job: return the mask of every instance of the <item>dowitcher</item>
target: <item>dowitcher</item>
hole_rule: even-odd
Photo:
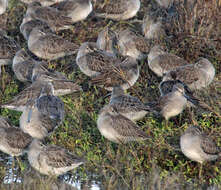
[[[209,60],[204,58],[200,58],[198,62],[194,64],[187,65],[185,66],[179,67],[173,70],[168,72],[163,78],[163,81],[168,80],[179,80],[183,82],[192,90],[200,89],[206,87],[212,82],[215,75],[215,69],[213,65]]]
[[[191,160],[195,161],[199,163],[200,163],[199,177],[201,177],[203,163],[207,161],[212,161],[218,159],[221,155],[221,150],[212,139],[208,135],[201,131],[199,127],[197,126],[189,126],[183,134],[181,135],[180,140],[180,144],[181,150],[185,156]]]
[[[8,6],[8,0],[0,0],[0,15],[4,13],[6,10]]]
[[[190,159],[197,162],[201,163],[201,164],[206,161],[211,161],[216,159],[221,156],[221,150],[209,136],[202,132],[198,126],[189,126],[186,130],[181,136],[180,139],[180,143],[181,149],[184,155]]]
[[[34,27],[36,28],[33,28],[28,38],[28,47],[30,51],[40,58],[51,60],[52,60],[69,55],[71,55],[77,52],[78,48],[78,46],[74,43],[64,39],[62,37],[52,33],[42,32],[40,28],[38,27]]]
[[[125,94],[123,89],[120,87],[114,87],[112,93],[110,101],[110,105],[115,107],[116,111],[129,119],[134,121],[143,118],[150,110],[149,106],[148,106],[143,103],[136,97]]]
[[[51,6],[54,8],[55,8],[60,11],[64,13],[64,14],[72,19],[72,23],[75,23],[83,20],[87,18],[90,13],[92,12],[93,8],[91,0],[65,0],[59,3],[57,3]]]
[[[54,175],[56,176],[61,175],[75,168],[84,163],[84,159],[79,157],[68,151],[68,150],[58,146],[54,145],[43,145],[41,141],[34,139],[29,148],[28,155],[28,159],[31,166],[38,171],[43,174],[48,175]]]
[[[34,138],[41,139],[42,139],[49,135],[54,129],[60,125],[64,118],[64,105],[62,101],[57,97],[50,95],[43,95],[36,99],[36,104],[32,106],[27,106],[25,110],[23,112],[20,118],[20,128]]]
[[[151,49],[152,41],[147,39],[140,35],[127,29],[124,30],[120,31],[117,36],[117,43],[119,50],[120,53],[125,56],[129,56],[140,60],[146,57],[150,50]]]
[[[100,132],[104,137],[113,142],[118,143],[126,143],[132,141],[134,141],[145,140],[149,138],[145,132],[140,129],[134,122],[116,111],[115,107],[111,105],[105,105],[101,110],[98,117],[97,122],[97,126]]]
[[[0,75],[1,73],[1,66],[3,65],[7,65],[12,64],[12,60],[16,52],[17,51],[21,48],[20,47],[13,39],[6,35],[6,32],[0,29]]]
[[[97,10],[95,10],[96,13],[94,14],[98,17],[107,18],[115,20],[126,20],[131,18],[135,16],[139,10],[140,8],[140,0],[112,0],[110,1],[104,1],[104,3],[99,5]]]
[[[76,61],[77,64],[82,72],[88,76],[92,77],[98,75],[104,69],[116,63],[120,63],[122,60],[115,57],[111,54],[102,50],[98,49],[96,43],[92,42],[86,42],[81,45],[77,54]]]
[[[0,136],[1,134],[0,143],[0,149],[1,151],[10,155],[14,157],[14,156],[18,156],[22,155],[25,151],[25,150],[31,142],[33,138],[26,133],[24,133],[20,128],[12,126],[11,126],[6,118],[0,116]]]
[[[40,81],[36,81],[22,91],[10,100],[7,102],[1,105],[0,106],[1,107],[23,112],[24,110],[25,112],[26,108],[35,103],[36,98],[38,98],[41,94],[42,89],[44,89],[45,92],[46,90],[48,94],[53,94],[53,87],[51,83]]]
[[[163,48],[158,45],[157,45],[153,47],[148,55],[148,64],[150,68],[156,75],[161,77],[167,72],[176,68],[180,66],[183,66],[188,64],[188,62],[181,58],[173,54],[165,52],[161,49]]]
[[[33,19],[37,19],[47,23],[53,31],[57,31],[61,30],[68,29],[71,27],[72,23],[72,19],[69,17],[65,16],[63,12],[57,10],[57,9],[50,7],[42,7],[40,3],[38,2],[34,2],[29,4],[26,13],[26,15],[32,18]]]
[[[171,119],[170,118],[175,116],[181,113],[187,105],[187,101],[189,101],[194,104],[196,104],[198,103],[186,94],[185,93],[185,89],[183,85],[184,84],[178,83],[174,85],[173,88],[172,92],[160,97],[157,102],[153,103],[151,107],[151,105],[150,103],[151,108],[157,111],[167,120]]]
[[[196,97],[195,97],[193,93],[186,84],[185,84],[179,80],[169,80],[167,81],[161,81],[160,86],[159,84],[159,88],[161,95],[162,96],[163,96],[167,94],[172,92],[173,88],[174,85],[179,84],[183,85],[184,87],[184,92],[191,100],[190,102],[187,98],[187,107],[191,107],[200,106],[200,100]],[[194,101],[194,104],[191,102]]]
[[[179,80],[170,80],[166,81],[161,81],[160,85],[159,83],[159,88],[161,96],[163,96],[171,92],[172,92],[173,88],[173,86],[179,83],[183,85],[185,90],[186,95],[187,94],[189,94],[193,95],[193,93],[186,84],[182,82]]]
[[[118,86],[119,86],[125,90],[133,86],[136,82],[138,80],[140,71],[138,63],[137,63],[136,59],[133,58],[128,56],[129,57],[125,57],[123,61],[107,67],[102,69],[102,71],[96,76],[91,79],[92,84],[94,84],[105,88],[106,90],[111,91],[113,90],[113,87]]]

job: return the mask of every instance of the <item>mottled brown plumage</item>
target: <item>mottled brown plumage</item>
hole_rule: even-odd
[[[24,151],[31,142],[32,140],[31,136],[26,133],[24,133],[21,129],[10,125],[7,119],[2,117],[0,117],[0,136],[1,134],[0,143],[0,150],[12,156],[18,156],[23,154],[24,152]]]
[[[57,176],[66,173],[67,171],[71,170],[84,163],[84,159],[79,157],[65,149],[61,147],[54,145],[44,145],[40,142],[42,141],[34,140],[30,146],[28,154],[28,159],[31,166],[41,173],[47,175],[55,175]]]
[[[69,55],[71,55],[77,52],[78,48],[78,45],[65,39],[55,34],[51,33],[42,32],[40,28],[36,27],[31,31],[31,32],[28,39],[28,47],[30,51],[40,58],[51,60],[52,60]]]
[[[125,30],[121,31],[120,31],[117,36],[118,41],[117,42],[119,49],[120,53],[125,56],[130,56],[136,59],[142,59],[146,57],[150,50],[152,45],[152,41],[147,39],[140,35],[133,32],[128,29]]]
[[[151,109],[150,108],[150,107],[141,102],[137,97],[132,96],[125,94],[122,88],[120,87],[114,87],[112,93],[109,105],[113,105],[117,112],[123,115],[129,119],[132,120],[138,120],[145,116]]]
[[[181,149],[185,156],[186,156],[192,160],[197,162],[202,163],[206,161],[211,161],[216,159],[221,156],[221,150],[211,138],[200,130],[198,126],[190,126],[182,135],[180,139],[180,143]]]
[[[105,51],[98,49],[96,43],[90,42],[84,42],[79,49],[76,60],[76,62],[82,72],[88,76],[92,77],[97,75],[104,70],[113,66],[114,64],[119,63],[123,60],[118,58],[117,58]]]
[[[136,60],[131,57],[126,57],[120,64],[116,64],[103,69],[97,76],[92,78],[91,82],[94,84],[99,85],[101,85],[106,89],[110,91],[112,91],[113,87],[117,86],[121,86],[123,89],[127,89],[134,85],[137,80],[139,76],[139,67],[136,61]]]
[[[185,66],[179,67],[167,73],[166,74],[163,78],[163,81],[174,79],[172,80],[179,80],[186,84],[192,90],[200,89],[204,87],[206,87],[212,82],[215,75],[215,69],[212,63],[208,60],[204,58],[200,58],[200,59],[197,63],[193,64],[190,64]]]
[[[50,94],[51,93],[53,93],[53,89],[51,85],[45,82],[37,81],[35,82],[26,88],[18,94],[13,97],[12,100],[10,100],[7,102],[1,105],[1,107],[10,109],[18,111],[24,111],[26,107],[30,106],[30,105],[34,104],[34,101],[39,97],[41,93],[41,89],[45,88],[44,89]]]
[[[109,1],[105,1],[102,5],[102,2],[98,7],[96,11],[96,16],[105,18],[109,18],[115,20],[126,20],[135,16],[138,11],[139,11],[140,7],[140,0],[107,0]]]
[[[36,2],[32,2],[34,3],[29,4],[26,14],[30,16],[33,19],[37,19],[47,23],[53,31],[56,31],[64,29],[70,28],[70,25],[73,23],[71,18],[64,15],[65,14],[61,12],[54,8],[50,7],[41,7],[40,3]]]
[[[114,106],[110,105],[106,105],[105,107],[101,109],[97,122],[97,126],[102,135],[109,140],[118,143],[126,143],[131,141],[135,141],[144,140],[149,138],[146,133],[141,130],[134,122],[117,112]]]

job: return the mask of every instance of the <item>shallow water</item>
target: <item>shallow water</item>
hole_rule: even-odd
[[[5,161],[1,156],[1,158],[0,162],[4,161],[5,175],[0,177],[4,179],[3,180],[2,186],[4,189],[4,185],[20,186],[25,186],[30,183],[29,187],[30,186],[36,183],[46,184],[50,184],[49,185],[51,189],[57,189],[53,186],[57,186],[62,189],[72,189],[81,190],[87,188],[85,189],[92,190],[98,190],[102,189],[101,187],[101,183],[98,181],[93,180],[92,178],[96,179],[96,176],[93,176],[93,174],[88,174],[91,176],[87,176],[91,179],[85,180],[81,180],[77,170],[73,170],[73,172],[68,172],[67,174],[60,176],[56,179],[57,178],[52,178],[53,180],[51,181],[50,177],[46,176],[40,174],[29,166],[22,171],[21,170],[19,166],[18,162],[22,162],[17,160],[10,157],[6,158]],[[22,161],[27,163],[27,160]]]

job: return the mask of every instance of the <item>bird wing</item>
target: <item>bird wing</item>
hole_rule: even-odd
[[[99,51],[94,51],[86,55],[86,59],[88,64],[88,66],[91,70],[100,72],[109,66],[114,64],[115,62],[119,61],[119,60],[111,56],[108,56],[101,51],[97,50]]]
[[[80,5],[80,1],[75,1],[77,0],[73,1],[67,0],[65,1],[61,1],[63,2],[53,4],[51,7],[55,8],[60,11],[63,11],[64,13],[70,11],[70,10],[73,11]]]
[[[189,86],[190,85],[194,82],[196,82],[198,79],[198,71],[192,66],[194,65],[188,65],[186,66],[180,67],[176,69],[169,72],[168,74],[172,76],[171,77],[175,80],[179,80],[183,82],[187,85]]]
[[[108,0],[110,1],[106,1],[104,7],[101,9],[107,14],[123,14],[126,10],[127,12],[127,3],[126,1],[118,0]]]
[[[92,78],[91,82],[94,84],[100,85],[104,85],[104,87],[108,87],[119,86],[125,83],[128,83],[129,85],[129,82],[131,75],[129,74],[128,73],[133,70],[138,70],[138,66],[137,63],[132,65],[127,62],[130,60],[127,57],[124,61],[110,65],[102,70],[100,74],[95,77]],[[128,66],[127,64],[128,63]]]
[[[26,106],[30,101],[30,103],[34,101],[37,97],[39,97],[41,93],[41,89],[45,88],[49,89],[50,93],[52,93],[52,91],[51,87],[46,83],[36,82],[26,88],[13,98],[13,99],[2,105],[3,107],[9,105],[17,107],[20,106]]]
[[[6,129],[7,137],[6,135],[7,141],[7,142],[10,146],[14,148],[23,149],[27,147],[32,141],[32,137],[29,134],[25,133],[18,128],[12,127]]]
[[[11,128],[10,121],[8,120],[9,119],[1,116],[0,117],[0,127],[3,128]]]
[[[19,47],[14,40],[8,38],[4,36],[0,35],[0,55],[1,59],[9,59],[13,58],[13,57],[18,49],[19,49]]]
[[[137,97],[135,97],[127,95],[120,95],[113,99],[113,105],[115,105],[116,106],[118,110],[122,110],[122,112],[125,108],[126,109],[130,111],[135,110],[133,111],[137,110],[135,111],[149,110],[149,107],[144,105]],[[110,104],[112,104],[111,101]]]
[[[112,117],[112,125],[114,129],[115,130],[117,131],[119,135],[123,138],[125,138],[125,140],[129,138],[129,139],[134,140],[138,138],[142,138],[145,139],[149,138],[146,133],[143,132],[134,122],[120,114],[119,114]]]
[[[44,47],[44,51],[50,53],[54,54],[62,52],[66,52],[73,51],[73,53],[77,52],[78,48],[79,47],[75,44],[69,41],[68,41],[61,37],[53,34],[49,34],[49,35],[46,34],[38,40],[42,42],[42,47]]]
[[[52,167],[58,168],[71,166],[75,163],[80,161],[81,160],[74,155],[70,153],[66,150],[61,147],[59,147],[54,145],[50,145],[46,147],[45,148],[45,149],[40,156],[43,157],[45,157],[47,164]]]
[[[204,152],[208,154],[219,154],[221,152],[219,148],[218,148],[216,144],[212,139],[205,135],[202,135],[201,146]]]
[[[118,86],[124,83],[128,82],[127,79],[126,73],[122,68],[115,66],[111,66],[113,67],[109,67],[109,69],[103,69],[100,74],[92,78],[91,81],[93,84],[100,85],[104,85],[105,87]]]
[[[188,62],[184,60],[184,59],[177,56],[169,53],[164,53],[166,54],[162,54],[157,57],[158,62],[159,60],[159,65],[163,68],[164,72],[164,73],[171,70],[181,66],[187,65],[188,63]]]
[[[34,17],[36,18],[34,19],[39,19],[46,22],[50,25],[52,24],[53,25],[59,27],[59,26],[70,25],[73,23],[71,18],[66,16],[61,12],[51,7],[38,7],[40,8],[36,9]]]

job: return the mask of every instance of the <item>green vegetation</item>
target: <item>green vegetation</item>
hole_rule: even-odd
[[[96,121],[99,111],[110,100],[102,98],[109,92],[98,87],[88,85],[89,78],[79,71],[75,63],[75,56],[71,56],[49,63],[49,67],[66,74],[68,78],[78,82],[83,86],[84,92],[61,97],[65,104],[66,114],[64,123],[47,139],[49,143],[56,144],[64,147],[86,157],[88,162],[73,172],[76,177],[90,186],[92,180],[97,181],[101,185],[102,189],[132,189],[136,190],[147,189],[207,189],[207,186],[221,184],[221,167],[220,160],[204,164],[202,175],[199,179],[199,165],[191,161],[184,156],[179,149],[179,139],[180,135],[191,122],[188,110],[184,112],[181,115],[171,119],[167,128],[158,118],[148,115],[137,123],[152,137],[152,141],[148,141],[123,145],[118,145],[110,142],[101,136],[96,126]],[[171,23],[166,24],[168,37],[162,42],[167,48],[171,52],[183,58],[192,63],[196,61],[198,57],[204,57],[209,59],[213,63],[216,68],[216,76],[212,84],[207,89],[195,93],[219,114],[221,107],[221,44],[220,40],[221,32],[221,25],[220,6],[216,0],[206,1],[200,0],[191,11],[189,1],[175,1],[177,8],[177,12],[176,19]],[[86,41],[95,41],[99,31],[106,25],[121,28],[128,27],[139,28],[135,23],[123,22],[118,23],[108,20],[97,20],[90,17],[86,21],[75,24],[72,31],[69,30],[58,33],[66,38],[79,44]],[[156,100],[159,96],[158,85],[160,81],[148,68],[146,60],[141,63],[141,73],[139,81],[127,92],[138,97],[145,102]],[[26,10],[25,5],[17,0],[10,0],[9,9],[6,14],[8,17],[5,28],[7,29],[8,35],[12,36],[22,47],[27,48],[25,41],[19,31],[19,27]],[[2,75],[0,78],[0,103],[6,102],[28,85],[20,82],[16,79],[10,66],[5,66],[2,70]],[[193,108],[194,114],[196,122],[207,132],[210,133],[221,147],[221,118],[219,118],[212,113],[201,109]],[[20,184],[2,185],[1,189],[50,189],[50,179],[35,177],[36,181],[29,181],[31,186],[27,186]],[[18,126],[21,113],[5,109],[0,109],[0,115],[7,116],[14,124]],[[138,19],[142,19],[147,7],[151,5],[154,10],[156,3],[151,1],[142,0],[142,7],[138,14]],[[1,158],[5,158],[5,160],[0,160],[0,180],[3,181],[7,168],[7,155],[2,154]],[[22,177],[29,168],[25,155],[18,163]]]

